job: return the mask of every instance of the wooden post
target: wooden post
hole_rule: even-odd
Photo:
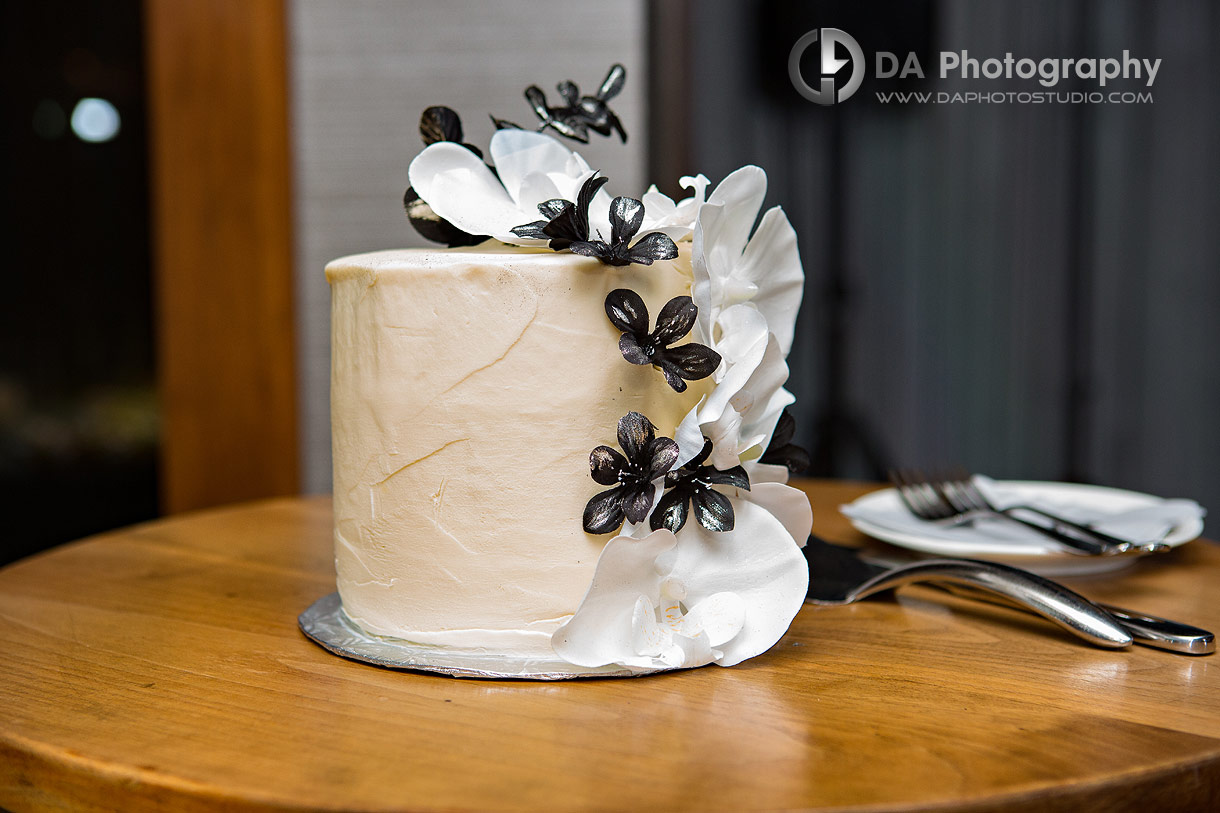
[[[299,483],[292,266],[292,208],[288,121],[285,9],[279,0],[145,0],[149,92],[154,266],[158,368],[164,422],[161,463],[162,508],[170,512],[265,496],[295,493]]]

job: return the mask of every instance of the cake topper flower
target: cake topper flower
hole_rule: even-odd
[[[609,108],[608,101],[620,93],[625,83],[626,71],[622,64],[614,64],[594,95],[581,96],[578,86],[570,80],[561,81],[556,87],[564,104],[553,106],[548,105],[545,93],[536,85],[528,86],[524,95],[540,121],[539,131],[549,128],[566,137],[585,143],[589,141],[588,132],[592,130],[606,137],[616,131],[623,143],[628,138],[618,116]],[[520,127],[512,123],[492,116],[492,120],[498,129]]]
[[[583,529],[590,534],[611,533],[622,525],[624,516],[633,523],[642,522],[650,511],[656,491],[654,481],[666,473],[677,459],[678,447],[672,439],[655,436],[655,426],[642,414],[632,411],[618,421],[618,442],[625,455],[607,446],[599,446],[590,453],[591,475],[595,482],[614,487],[596,495],[587,502],[583,517]]]
[[[644,216],[644,206],[640,201],[625,197],[614,198],[609,209],[611,242],[590,239],[588,207],[606,179],[592,176],[583,184],[575,202],[559,199],[545,201],[538,206],[539,210],[548,220],[536,221],[515,227],[511,230],[518,238],[549,239],[549,246],[554,250],[568,249],[577,254],[594,257],[609,265],[624,266],[633,263],[650,265],[656,260],[674,259],[678,254],[676,244],[665,234],[658,232],[647,234],[633,245],[630,241],[640,229]]]
[[[453,247],[476,245],[488,239],[488,235],[474,235],[457,228],[437,214],[415,191],[413,187],[408,187],[404,195],[403,203],[409,219],[416,230],[427,239]],[[441,142],[451,142],[459,145],[481,160],[482,152],[474,145],[463,142],[463,131],[459,115],[449,107],[435,106],[425,109],[421,115],[419,126],[420,133],[425,146]]]
[[[689,296],[681,296],[671,299],[658,314],[655,329],[649,333],[647,307],[639,295],[629,289],[616,289],[608,294],[605,301],[605,310],[610,320],[622,333],[619,342],[620,351],[626,360],[635,365],[652,364],[661,370],[670,386],[679,393],[687,389],[686,381],[706,378],[716,370],[721,360],[719,354],[702,344],[692,343],[676,347],[669,346],[687,335],[695,321],[697,310]]]
[[[748,475],[740,465],[724,471],[703,464],[711,454],[713,443],[707,440],[701,453],[681,467],[666,474],[665,486],[670,489],[663,494],[650,518],[650,528],[655,531],[665,527],[676,534],[686,524],[689,506],[693,505],[695,517],[698,523],[709,531],[722,532],[732,530],[734,526],[734,514],[731,502],[727,496],[712,489],[712,485],[724,485],[748,491],[751,487]]]
[[[494,171],[473,153],[455,143],[439,142],[429,145],[410,163],[409,176],[412,188],[442,218],[468,233],[489,235],[502,242],[523,246],[546,245],[539,238],[521,237],[513,232],[513,227],[536,218],[541,204],[554,199],[576,200],[583,185],[594,173],[584,159],[550,136],[521,130],[505,129],[492,134],[488,151],[495,167]],[[608,234],[611,226],[607,214],[612,198],[603,190],[598,190],[590,205],[591,229]]]
[[[597,562],[591,585],[573,616],[552,635],[554,652],[573,664],[592,667],[614,664],[640,669],[693,667],[712,662],[728,667],[766,651],[778,641],[803,603],[808,585],[808,565],[785,524],[759,504],[730,497],[737,521],[734,530],[713,533],[691,522],[677,535],[664,528],[638,539],[620,535],[608,540]]]

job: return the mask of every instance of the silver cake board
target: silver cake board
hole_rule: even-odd
[[[628,669],[620,666],[582,667],[557,659],[551,660],[478,650],[468,651],[418,644],[400,639],[372,635],[363,631],[352,622],[343,610],[339,594],[334,592],[319,599],[298,616],[298,625],[306,636],[325,649],[342,657],[387,668],[435,673],[462,678],[531,680],[548,681],[595,677],[633,677],[673,670],[665,669]]]

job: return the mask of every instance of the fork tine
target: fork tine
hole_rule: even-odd
[[[931,519],[935,517],[936,512],[929,504],[926,498],[919,490],[919,484],[909,473],[902,470],[894,470],[889,473],[901,499],[911,513],[922,519]]]
[[[963,482],[947,477],[942,486],[949,496],[949,500],[958,511],[969,511],[976,510],[981,507],[971,498],[970,493],[964,490],[963,486]]]
[[[995,506],[991,502],[974,483],[973,478],[967,477],[960,480],[962,487],[972,500],[980,507],[989,510],[995,510]]]
[[[929,502],[921,487],[921,483],[915,472],[909,470],[900,473],[903,479],[907,500],[915,506],[914,512],[919,518],[931,519],[936,516],[935,506]]]
[[[889,478],[896,490],[902,502],[911,513],[918,517],[923,517],[921,506],[912,498],[908,484],[901,470],[891,469],[888,473]]]
[[[946,478],[943,478],[930,480],[930,486],[937,495],[942,503],[946,506],[950,513],[960,513],[964,511],[969,510],[969,506],[965,505],[959,500],[953,483]]]
[[[930,513],[933,519],[942,519],[950,517],[958,513],[957,509],[938,487],[934,479],[926,475],[921,471],[916,472],[920,482],[921,489],[930,507]]]
[[[934,520],[945,518],[953,513],[952,509],[943,502],[929,483],[928,479],[920,470],[910,470],[903,475],[907,487],[908,497],[917,504],[918,510],[913,513],[924,519]]]
[[[974,510],[986,507],[984,503],[979,499],[980,495],[972,486],[972,476],[963,466],[958,465],[948,468],[943,478],[955,494],[958,500],[970,510]]]

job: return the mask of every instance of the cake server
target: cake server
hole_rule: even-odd
[[[1122,648],[1136,643],[1185,654],[1204,655],[1215,650],[1214,635],[1206,630],[1144,614],[1096,604],[1064,586],[1021,569],[997,563],[966,559],[922,559],[897,564],[870,562],[855,549],[834,545],[812,535],[804,551],[809,562],[810,582],[807,600],[820,605],[843,605],[910,583],[925,582],[956,588],[966,588],[968,597],[1000,600],[1038,614],[1095,645],[1107,648]]]

